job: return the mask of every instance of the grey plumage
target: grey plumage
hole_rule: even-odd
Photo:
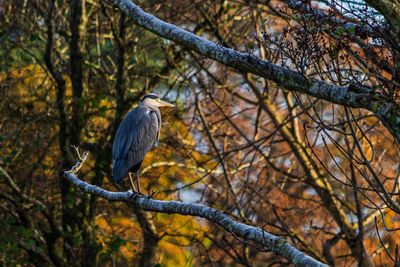
[[[114,182],[119,183],[132,172],[136,173],[138,189],[140,194],[140,188],[138,178],[138,171],[145,156],[157,143],[161,126],[161,114],[158,107],[161,106],[173,106],[173,105],[159,99],[158,95],[152,94],[147,94],[140,103],[139,106],[131,110],[125,117],[119,126],[114,139],[112,156],[113,160],[113,172],[112,177]],[[133,183],[131,179],[132,190],[134,190]]]

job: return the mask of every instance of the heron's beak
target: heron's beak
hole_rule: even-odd
[[[160,99],[158,101],[158,106],[161,107],[165,106],[169,107],[173,107],[176,105],[167,102]]]

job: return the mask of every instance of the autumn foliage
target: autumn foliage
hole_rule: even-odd
[[[239,221],[260,227],[273,234],[283,237],[303,252],[322,262],[338,266],[392,266],[399,263],[400,218],[399,141],[370,111],[346,107],[284,89],[277,84],[252,74],[241,73],[159,37],[133,24],[131,19],[107,1],[54,1],[33,0],[29,1],[0,1],[0,262],[6,266],[286,266],[291,263],[259,246],[225,231],[216,225],[195,217],[144,212],[137,207],[123,203],[112,203],[74,188],[63,176],[63,171],[70,168],[76,160],[74,145],[91,153],[80,173],[81,179],[112,191],[127,190],[129,185],[120,187],[111,181],[111,152],[113,137],[123,116],[148,92],[154,92],[177,105],[174,110],[162,110],[163,124],[158,146],[146,156],[140,172],[143,191],[158,199],[203,203],[223,211]],[[375,89],[389,101],[399,103],[399,36],[384,9],[367,1],[208,1],[170,1],[135,1],[148,12],[226,47],[253,54],[269,62],[292,69],[311,79],[318,79],[340,86],[365,85]]]

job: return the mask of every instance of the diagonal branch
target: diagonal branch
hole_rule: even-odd
[[[129,192],[111,192],[81,180],[75,174],[80,168],[86,158],[86,154],[70,171],[64,171],[66,177],[71,183],[80,188],[87,193],[94,194],[110,201],[125,202],[129,202],[146,211],[150,211],[162,213],[186,215],[191,215],[207,219],[219,225],[229,232],[235,235],[257,243],[261,245],[268,250],[282,256],[291,262],[296,266],[328,266],[311,257],[298,250],[283,239],[267,232],[257,227],[237,222],[227,215],[220,211],[202,204],[197,204],[174,201],[166,201],[156,200],[145,196],[133,195]]]
[[[152,15],[145,12],[139,7],[129,0],[112,0],[125,14],[129,16],[134,23],[162,37],[173,41],[208,58],[215,60],[242,73],[251,73],[263,77],[276,83],[280,86],[288,90],[307,94],[311,96],[337,104],[353,108],[363,108],[373,112],[397,139],[400,139],[400,106],[386,98],[385,96],[367,86],[363,86],[358,84],[352,84],[347,87],[334,85],[317,79],[306,77],[299,73],[263,60],[253,54],[243,53],[217,44],[159,19]]]

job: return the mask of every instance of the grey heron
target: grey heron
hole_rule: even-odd
[[[129,176],[129,178],[133,192],[135,192],[134,184],[132,179],[131,172],[135,172],[138,192],[140,195],[139,169],[145,156],[156,144],[158,140],[161,127],[161,115],[159,107],[164,106],[173,107],[174,105],[160,99],[156,94],[152,93],[145,95],[137,107],[129,111],[118,127],[116,134],[114,138],[112,156],[112,178],[114,182],[119,183],[126,177]]]

